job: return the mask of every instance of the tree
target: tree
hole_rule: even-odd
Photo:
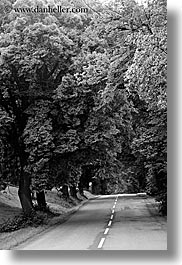
[[[101,193],[116,191],[134,192],[145,189],[146,184],[158,196],[161,188],[164,195],[166,186],[161,184],[165,174],[166,158],[166,29],[166,1],[148,1],[147,6],[136,2],[123,0],[106,3],[101,3],[97,1],[84,1],[84,5],[89,8],[89,12],[77,14],[73,13],[55,14],[10,11],[1,21],[0,60],[1,67],[0,72],[0,113],[2,165],[0,169],[1,179],[13,181],[19,180],[19,194],[23,209],[26,214],[31,214],[33,207],[31,200],[31,188],[37,191],[39,204],[45,204],[43,189],[62,186],[65,198],[69,198],[68,185],[72,195],[76,197],[77,187],[83,194],[83,189],[93,177],[102,186]],[[31,6],[43,8],[49,6],[54,7],[61,1],[30,1],[18,0],[13,3],[7,2],[11,7],[17,8],[21,6],[27,9]],[[83,6],[83,2],[78,0],[74,2],[65,0],[61,2],[64,6],[77,7]]]
[[[1,107],[8,117],[12,119],[11,133],[13,140],[9,142],[20,165],[19,176],[19,195],[24,213],[29,215],[33,210],[30,191],[31,178],[29,168],[31,167],[29,164],[32,158],[30,153],[33,147],[28,146],[31,135],[26,134],[26,129],[31,127],[30,122],[36,122],[37,117],[33,118],[29,117],[27,110],[31,111],[41,99],[44,100],[50,99],[53,94],[54,90],[61,81],[62,77],[69,67],[70,61],[72,42],[56,24],[50,24],[52,18],[50,15],[50,21],[46,21],[45,16],[36,16],[26,13],[16,14],[12,11],[9,17],[10,23],[4,25],[4,31],[1,35],[1,41],[0,45],[1,55],[1,65],[0,78],[1,82],[0,99]],[[45,125],[48,130],[49,124],[44,124],[44,128],[39,128],[39,134],[46,134]],[[38,161],[34,162],[44,164],[44,158],[40,156]],[[32,136],[38,128],[32,126]],[[14,6],[24,2],[16,1]],[[25,142],[23,137],[25,133]],[[46,114],[42,113],[43,117]],[[40,103],[40,110],[42,108]]]
[[[145,118],[143,125],[135,130],[136,134],[132,144],[133,152],[144,164],[147,171],[147,177],[146,175],[148,191],[159,199],[162,203],[161,209],[164,214],[167,210],[167,172],[166,168],[167,164],[167,153],[166,149],[167,139],[167,77],[167,26],[166,1],[150,1],[145,12],[146,16],[149,22],[150,30],[148,31],[141,32],[137,41],[137,47],[132,65],[128,69],[125,76],[125,81],[132,95],[135,92],[145,103],[147,107]],[[138,108],[135,109],[138,113]]]
[[[48,115],[50,111],[49,109],[50,101],[40,101],[35,103],[37,104],[25,112],[30,115],[29,116],[26,126],[24,130],[23,137],[25,145],[25,151],[28,155],[27,162],[27,166],[23,169],[31,176],[32,182],[31,181],[32,190],[37,191],[37,200],[39,208],[45,207],[46,205],[44,193],[49,175],[49,162],[52,156],[52,151],[54,148],[52,132],[52,124],[51,120]]]

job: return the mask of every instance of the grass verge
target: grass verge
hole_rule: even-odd
[[[11,194],[1,194],[0,198],[0,202],[4,202],[3,203],[4,214],[2,219],[0,219],[0,249],[2,250],[19,249],[18,246],[30,239],[48,230],[53,228],[53,227],[62,223],[66,221],[72,213],[73,213],[87,201],[86,199],[80,196],[78,200],[71,198],[67,201],[59,197],[56,192],[46,192],[48,207],[45,212],[37,211],[35,213],[31,218],[23,215],[20,208],[12,208],[14,207],[13,203],[16,198],[16,190],[11,190]],[[86,197],[90,198],[96,197],[86,191]],[[9,214],[14,210],[13,215]],[[15,214],[17,211],[17,215]]]

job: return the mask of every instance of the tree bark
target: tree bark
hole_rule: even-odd
[[[84,194],[84,187],[82,183],[80,181],[79,186],[79,191],[81,196],[87,199],[87,198]]]
[[[19,184],[19,188],[18,193],[20,201],[23,211],[25,215],[30,216],[32,215],[34,211],[33,206],[31,195],[30,186],[30,176],[28,174],[24,173],[21,176]]]
[[[83,186],[81,182],[80,182],[78,187],[79,189],[80,194],[83,195],[84,195],[83,188]]]
[[[71,196],[77,199],[77,193],[76,186],[72,185],[74,186],[70,186],[70,192]]]
[[[100,181],[101,187],[101,194],[104,195],[107,193],[107,187],[106,180],[102,180]]]
[[[36,194],[38,206],[39,209],[44,210],[46,207],[45,193],[43,189],[42,191],[38,192],[36,192]]]
[[[70,198],[69,197],[68,185],[66,184],[64,184],[62,188],[63,197],[66,199]]]

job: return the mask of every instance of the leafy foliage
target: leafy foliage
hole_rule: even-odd
[[[133,140],[132,145],[133,153],[138,156],[138,161],[144,163],[147,173],[146,172],[147,188],[149,193],[156,196],[162,203],[161,211],[166,214],[167,210],[167,152],[166,148],[167,144],[167,68],[167,30],[166,25],[167,21],[166,14],[166,1],[152,1],[148,7],[146,15],[150,21],[150,32],[139,33],[144,37],[137,39],[137,47],[132,65],[128,69],[126,73],[125,78],[128,87],[132,93],[135,92],[141,99],[145,101],[145,120],[142,119],[143,123],[140,128],[136,128],[136,135]],[[136,110],[138,113],[138,106]]]
[[[46,183],[49,176],[49,165],[48,163],[51,157],[52,151],[54,147],[52,133],[51,135],[52,130],[52,126],[50,118],[48,118],[49,108],[49,101],[41,101],[27,111],[31,115],[28,120],[24,132],[23,136],[25,145],[25,152],[28,153],[27,165],[24,170],[30,174],[32,178],[32,189],[40,191],[46,189]]]
[[[10,1],[4,0],[6,6],[15,7],[25,7],[34,6],[45,7],[49,5],[53,7],[59,4],[78,7],[83,5],[89,8],[89,13],[66,13],[61,15],[54,13],[27,13],[11,11],[0,20],[1,33],[0,48],[0,83],[0,137],[1,156],[0,179],[13,183],[19,180],[25,180],[25,176],[31,177],[31,188],[38,192],[45,189],[65,185],[73,187],[83,187],[91,180],[91,176],[85,177],[85,167],[105,188],[105,192],[135,192],[147,190],[151,194],[156,196],[162,203],[162,212],[166,212],[167,191],[166,176],[166,131],[167,123],[166,119],[167,99],[166,93],[167,67],[167,24],[166,1],[161,1],[150,0],[146,6],[133,1],[111,1],[106,4],[95,1],[54,1],[37,0],[25,2],[24,0]]]
[[[8,232],[10,232],[18,230],[22,228],[25,228],[29,226],[36,227],[40,225],[44,225],[47,223],[47,219],[52,215],[54,215],[54,214],[49,212],[45,213],[43,213],[39,211],[40,212],[36,212],[35,215],[30,216],[32,217],[28,217],[24,215],[16,216],[12,219],[8,219],[5,223],[1,225],[0,230],[1,233]]]

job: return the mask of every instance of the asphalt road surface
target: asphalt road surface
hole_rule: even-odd
[[[53,228],[42,234],[38,235],[33,239],[19,246],[18,249],[25,250],[167,250],[167,230],[166,219],[158,215],[155,208],[150,199],[140,195],[113,195],[101,196],[96,199],[90,200],[85,204],[64,223]]]

